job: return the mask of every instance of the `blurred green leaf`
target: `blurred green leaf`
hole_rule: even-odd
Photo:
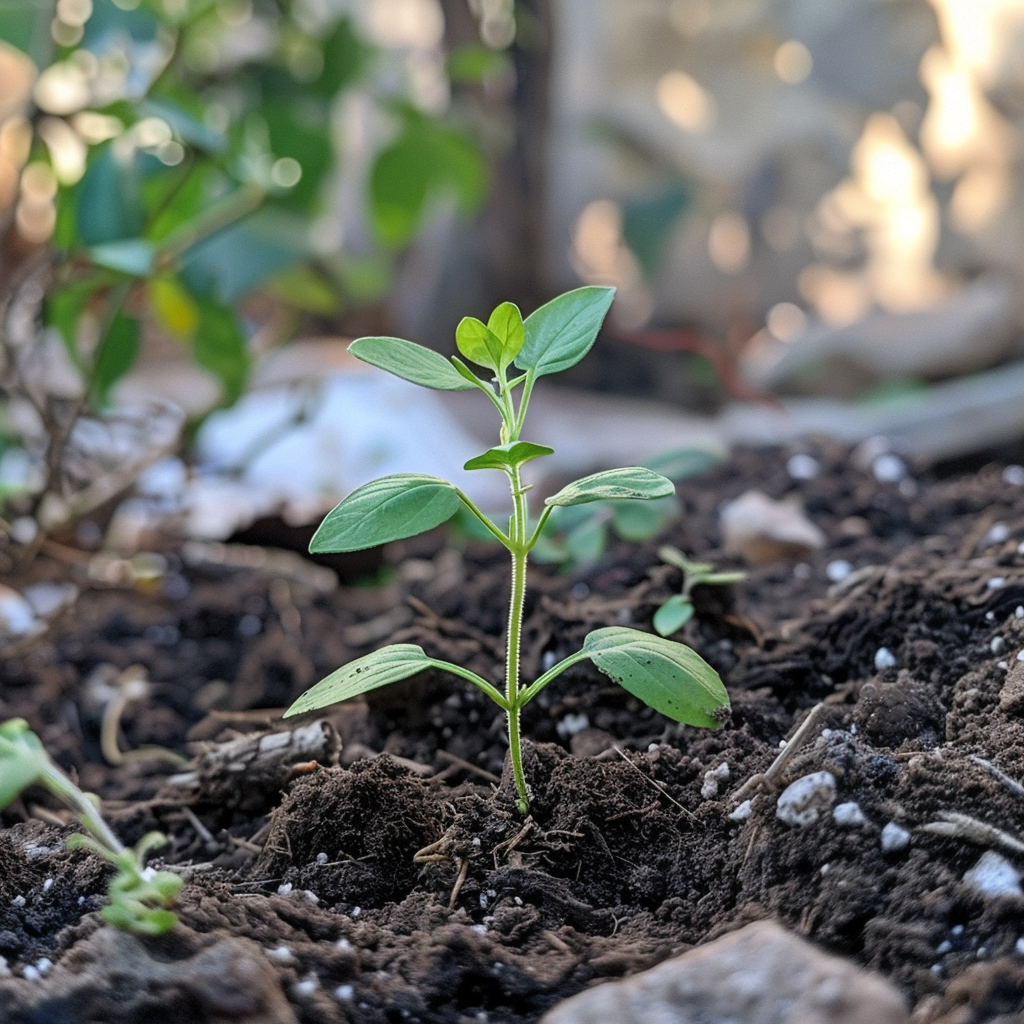
[[[626,198],[622,203],[622,229],[624,241],[636,257],[645,275],[650,276],[656,271],[660,263],[668,237],[681,216],[688,210],[692,202],[691,191],[681,181],[672,181],[656,194]]]
[[[452,82],[458,84],[476,84],[486,79],[508,72],[510,65],[507,55],[478,43],[469,43],[455,47],[448,56],[447,63],[448,75]]]
[[[112,388],[135,363],[140,349],[141,327],[137,319],[118,312],[105,335],[101,340],[95,354],[90,391],[92,401],[99,406],[106,405]]]
[[[290,157],[298,162],[302,170],[300,180],[276,201],[281,205],[308,211],[319,201],[321,187],[334,162],[334,152],[326,110],[309,103],[297,104],[268,103],[260,112],[267,126],[271,150],[275,158]]]
[[[673,498],[664,498],[646,502],[627,501],[621,502],[611,502],[612,514],[611,525],[618,538],[634,543],[644,542],[656,537],[678,512],[678,507]]]
[[[322,42],[323,71],[309,89],[325,98],[331,98],[360,80],[367,70],[373,55],[373,50],[356,32],[352,19],[344,16]]]
[[[140,237],[115,241],[92,246],[88,251],[89,256],[95,265],[137,277],[147,277],[153,273],[154,265],[154,249],[151,243]]]
[[[166,99],[150,99],[140,107],[142,115],[162,118],[184,143],[197,149],[216,154],[224,151],[226,147],[226,140],[223,135],[215,131],[194,116],[177,103]]]
[[[724,462],[725,456],[722,451],[708,447],[691,446],[671,450],[653,457],[644,463],[646,467],[676,482],[704,474]]]
[[[91,161],[76,190],[76,226],[79,237],[84,244],[90,246],[139,236],[143,230],[144,214],[140,191],[140,179],[137,155],[134,151],[126,158],[116,156],[112,145],[106,142],[98,151]]]
[[[43,66],[52,45],[50,37],[50,26],[53,16],[53,4],[48,0],[0,0],[0,42],[6,43],[30,57],[37,66]]]
[[[337,313],[341,304],[338,286],[311,266],[294,266],[276,275],[267,282],[267,289],[273,295],[297,309],[326,316]]]
[[[199,321],[193,340],[193,351],[198,364],[216,376],[223,386],[223,402],[230,405],[239,397],[244,387],[248,374],[250,362],[243,329],[236,314],[228,307],[207,299],[199,304]]]

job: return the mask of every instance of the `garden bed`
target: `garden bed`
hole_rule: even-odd
[[[57,809],[34,792],[4,813],[0,842],[0,952],[15,977],[0,982],[9,1020],[146,1021],[158,1008],[172,1020],[526,1024],[585,986],[631,973],[764,916],[891,979],[917,1008],[916,1022],[982,1024],[1024,1007],[1023,900],[963,880],[988,849],[1020,864],[1011,842],[1024,834],[1024,661],[1024,486],[998,465],[953,478],[880,479],[838,446],[810,441],[798,449],[742,452],[710,476],[679,486],[685,515],[658,540],[724,567],[739,564],[722,550],[718,506],[754,487],[775,498],[796,496],[828,542],[812,555],[751,566],[743,584],[694,592],[697,614],[680,634],[720,671],[733,699],[732,719],[716,733],[676,725],[636,702],[587,662],[570,669],[525,710],[526,768],[534,796],[529,819],[515,812],[505,761],[504,715],[478,691],[434,672],[296,722],[281,723],[280,711],[327,671],[386,642],[410,642],[492,679],[502,659],[508,569],[501,552],[472,542],[446,547],[441,533],[390,546],[372,577],[335,587],[329,571],[276,551],[190,544],[167,552],[163,575],[127,587],[41,557],[30,570],[35,578],[73,578],[81,593],[44,636],[10,650],[0,667],[0,718],[25,716],[58,762],[104,799],[108,818],[127,842],[154,828],[170,836],[162,858],[186,873],[177,930],[138,949],[153,979],[133,990],[116,943],[97,932],[107,874],[93,856],[63,851]],[[577,649],[590,629],[619,623],[649,630],[653,612],[681,582],[650,545],[613,545],[600,563],[567,575],[533,567],[524,630],[524,673]],[[127,703],[120,718],[119,750],[161,746],[197,759],[187,766],[149,758],[110,766],[101,752],[102,721],[125,670],[138,664],[151,684],[146,697]],[[814,771],[834,777],[835,804],[803,828],[776,816],[778,791]],[[248,971],[252,1007],[216,1010],[227,962]],[[744,785],[766,769],[813,708],[813,728],[774,783]],[[811,479],[794,479],[791,455],[811,454],[820,469]],[[301,730],[260,746],[258,736]]]

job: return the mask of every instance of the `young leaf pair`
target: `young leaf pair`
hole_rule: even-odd
[[[304,693],[285,714],[292,715],[315,710],[409,677],[429,668],[444,670],[475,685],[506,712],[510,759],[519,812],[527,813],[530,796],[522,765],[520,718],[522,708],[563,671],[586,659],[640,700],[676,721],[716,729],[728,715],[728,695],[716,672],[689,648],[648,633],[623,627],[598,628],[586,637],[582,649],[563,659],[525,686],[520,681],[520,649],[528,557],[553,510],[597,501],[658,499],[674,494],[673,482],[655,471],[635,466],[599,472],[572,482],[547,499],[536,523],[529,518],[528,488],[521,477],[523,464],[553,452],[553,448],[520,438],[536,379],[568,368],[580,361],[592,347],[615,292],[611,288],[585,287],[560,295],[523,320],[517,307],[507,301],[496,308],[486,323],[467,316],[457,326],[456,341],[461,357],[447,358],[414,342],[388,337],[360,338],[349,349],[362,360],[419,385],[440,390],[479,390],[493,403],[500,421],[499,444],[466,463],[466,470],[493,469],[505,473],[511,492],[511,513],[506,530],[486,516],[462,490],[444,479],[409,472],[383,477],[355,490],[328,514],[312,539],[310,550],[316,553],[354,551],[409,537],[442,524],[463,507],[511,554],[511,584],[503,688],[459,665],[429,657],[417,644],[393,644],[343,666]],[[464,359],[491,372],[479,377]]]

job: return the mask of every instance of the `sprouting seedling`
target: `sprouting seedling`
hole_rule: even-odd
[[[672,595],[655,612],[652,623],[656,631],[663,637],[668,637],[683,627],[695,614],[690,591],[697,585],[724,585],[741,581],[745,578],[744,572],[718,572],[712,563],[688,560],[676,547],[663,546],[658,549],[658,557],[664,562],[681,570],[684,576],[681,593]]]
[[[581,650],[566,657],[525,686],[520,681],[520,648],[528,556],[553,509],[615,499],[656,499],[674,494],[674,484],[661,474],[642,467],[615,468],[574,481],[546,499],[535,525],[529,519],[528,490],[522,479],[523,464],[554,452],[550,447],[521,439],[528,404],[537,378],[572,367],[591,350],[615,289],[589,286],[558,296],[523,320],[517,307],[508,301],[495,308],[487,323],[468,317],[459,322],[455,338],[462,357],[492,372],[489,379],[480,378],[457,355],[448,360],[438,353],[409,341],[386,337],[360,338],[348,350],[360,359],[421,386],[442,390],[481,390],[500,416],[500,444],[465,463],[466,470],[494,469],[504,473],[510,485],[512,508],[507,530],[493,522],[453,483],[412,472],[387,476],[357,488],[327,515],[310,543],[311,553],[352,552],[408,537],[439,526],[464,507],[511,555],[511,587],[503,690],[465,667],[430,657],[416,644],[393,644],[340,667],[301,696],[286,712],[286,717],[322,708],[432,668],[447,671],[475,685],[506,712],[510,758],[519,812],[528,813],[529,793],[521,761],[520,711],[560,674],[586,658],[641,701],[678,722],[717,729],[728,716],[728,695],[716,672],[690,648],[642,631],[621,627],[600,628],[588,634]]]
[[[109,923],[123,930],[146,935],[163,935],[175,925],[177,918],[169,909],[181,888],[182,879],[172,872],[155,870],[144,865],[147,852],[166,844],[166,838],[158,832],[149,833],[133,848],[125,847],[107,825],[88,795],[81,790],[51,761],[39,739],[22,719],[12,719],[0,724],[0,810],[14,801],[24,789],[35,784],[41,785],[69,805],[88,834],[74,834],[65,841],[68,848],[84,848],[107,860],[117,869],[109,885],[110,903],[102,909],[101,915]]]

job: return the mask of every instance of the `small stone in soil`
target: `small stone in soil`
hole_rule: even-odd
[[[1002,543],[1008,539],[1010,531],[1007,525],[1002,523],[996,523],[989,529],[980,542],[979,547],[984,548],[997,544]]]
[[[329,858],[326,852],[319,852],[316,856],[315,860],[318,864],[322,865],[327,863]]]
[[[267,956],[272,959],[282,963],[286,963],[290,962],[294,959],[294,955],[288,946],[282,945],[265,951]]]
[[[744,821],[749,818],[752,810],[752,801],[748,799],[739,804],[729,816],[730,820],[737,821]]]
[[[1017,954],[1024,956],[1024,935],[1016,941],[1014,949]]]
[[[590,725],[589,717],[584,713],[576,714],[569,713],[556,726],[556,730],[559,736],[567,738],[572,736],[586,728]]]
[[[1006,577],[993,577],[987,581],[986,585],[989,590],[996,590],[1001,589],[1006,586]]]
[[[1006,642],[1002,636],[995,636],[990,642],[990,650],[992,654],[997,655],[1003,653],[1006,649]]]
[[[352,985],[344,984],[336,987],[334,991],[334,997],[340,1001],[351,1001],[354,996],[354,989]]]
[[[1018,605],[1015,609],[1015,618],[1020,619],[1024,619],[1024,606]]]
[[[839,804],[833,810],[833,820],[839,827],[858,827],[866,824],[867,820],[858,803],[850,801]]]
[[[907,474],[907,468],[902,459],[891,453],[887,453],[877,456],[872,465],[872,472],[878,482],[885,483],[897,483],[905,478]]]
[[[826,576],[828,580],[834,583],[840,582],[849,576],[853,569],[850,562],[844,559],[837,559],[828,563],[826,567]]]
[[[794,455],[787,461],[786,468],[790,477],[795,480],[811,480],[816,478],[820,471],[820,464],[815,458],[805,453],[799,453]]]
[[[834,803],[836,792],[836,779],[829,771],[819,771],[804,776],[792,783],[778,798],[776,812],[777,817],[785,823],[795,827],[805,827],[817,821],[823,811],[828,809]]]
[[[910,832],[894,822],[888,822],[882,830],[880,842],[883,852],[890,853],[903,850],[909,845],[911,837]]]
[[[1021,875],[1017,870],[1006,858],[992,850],[984,852],[975,865],[964,873],[963,880],[972,888],[983,895],[992,897],[1011,896],[1024,896],[1024,891],[1021,887]]]
[[[298,996],[302,997],[312,995],[319,987],[319,979],[315,974],[311,973],[293,986],[293,992]]]
[[[883,671],[889,668],[895,667],[897,660],[893,653],[887,647],[881,647],[876,652],[874,658],[874,666],[877,671]]]
[[[292,883],[281,883],[277,889],[277,894],[283,896],[289,895],[293,889]]]
[[[1024,485],[1024,467],[1017,465],[1008,465],[1003,469],[1002,478],[1004,483],[1014,486],[1020,486]]]

